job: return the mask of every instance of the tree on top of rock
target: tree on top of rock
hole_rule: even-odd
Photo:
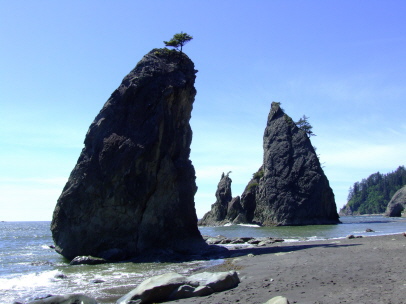
[[[174,35],[172,39],[169,41],[164,41],[165,46],[168,46],[173,47],[181,52],[184,45],[194,38],[186,33],[181,32]]]
[[[309,117],[306,117],[304,114],[303,117],[298,120],[300,121],[296,122],[297,127],[305,132],[310,139],[311,136],[315,136],[315,135],[312,130],[313,127],[312,127],[308,121]]]

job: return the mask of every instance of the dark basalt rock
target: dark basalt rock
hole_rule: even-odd
[[[84,142],[85,146],[56,205],[51,226],[52,233],[57,252],[69,259],[79,256],[88,255],[114,260],[121,260],[151,253],[172,252],[186,254],[198,252],[207,246],[203,240],[197,227],[197,218],[194,205],[194,197],[196,190],[194,167],[189,159],[192,131],[189,122],[196,91],[194,86],[196,70],[193,63],[185,54],[165,49],[154,49],[144,57],[130,73],[124,78],[120,86],[115,90],[89,128]]]
[[[257,197],[257,193],[259,190],[259,184],[260,180],[263,176],[264,172],[263,167],[261,166],[256,173],[254,173],[252,178],[247,185],[242,195],[241,196],[241,205],[244,211],[243,215],[245,216],[247,224],[248,223],[253,223],[254,213],[256,209],[257,201],[256,203]]]
[[[89,256],[76,256],[70,263],[70,265],[95,265],[107,263],[106,259],[100,258]]]
[[[30,304],[65,304],[69,303],[76,304],[74,303],[87,304],[98,304],[98,302],[94,299],[85,295],[81,294],[69,294],[65,295],[49,295],[42,299],[40,299],[27,303]]]
[[[392,198],[388,204],[385,214],[386,216],[393,217],[398,217],[402,216],[402,212],[406,209],[406,185],[405,185],[394,194]]]
[[[298,128],[291,118],[280,108],[279,103],[272,103],[263,140],[264,157],[263,164],[253,176],[246,187],[242,195],[232,200],[225,210],[225,201],[218,201],[212,205],[212,210],[206,214],[200,222],[201,225],[222,225],[226,223],[249,223],[267,226],[280,225],[300,225],[333,224],[339,223],[333,191],[329,185],[329,182],[322,169],[318,158],[306,132]]]
[[[256,206],[253,217],[250,221],[264,225],[303,225],[326,224],[335,224],[339,223],[333,191],[329,186],[329,182],[322,169],[319,160],[307,135],[303,130],[299,129],[290,117],[285,114],[278,103],[273,102],[264,134],[263,145],[264,152],[263,175],[259,180],[255,195]]]
[[[232,181],[229,175],[230,172],[225,175],[223,172],[217,187],[217,190],[215,194],[216,198],[216,202],[211,206],[211,211],[205,214],[203,218],[199,221],[199,225],[206,225],[208,226],[213,225],[217,225],[222,222],[227,223],[226,218],[229,206],[229,204],[232,200],[231,185]]]
[[[246,218],[241,215],[245,214],[243,209],[241,205],[241,201],[239,196],[237,196],[230,201],[228,205],[227,213],[226,218],[227,220],[236,224],[239,223],[244,223],[246,222]]]

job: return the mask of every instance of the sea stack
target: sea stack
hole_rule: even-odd
[[[254,176],[258,181],[258,185],[253,184],[252,188],[257,187],[255,194],[255,206],[248,206],[255,211],[248,216],[248,220],[263,225],[302,225],[335,224],[340,223],[335,202],[334,194],[322,169],[316,153],[306,132],[298,127],[288,115],[284,113],[279,103],[273,102],[268,117],[263,139],[263,148],[264,152],[262,168]],[[250,203],[243,201],[242,205],[250,205]]]
[[[218,184],[216,194],[215,192],[216,202],[211,206],[211,210],[205,214],[203,218],[199,221],[199,225],[213,226],[220,225],[231,222],[243,211],[240,204],[240,199],[238,196],[234,199],[232,198],[231,185],[232,181],[229,175],[230,172],[226,174],[222,173],[221,178]]]
[[[223,225],[227,223],[237,224],[241,223],[258,224],[264,226],[287,225],[302,225],[335,224],[339,223],[333,191],[329,185],[329,182],[322,169],[318,158],[306,132],[298,127],[293,121],[281,108],[279,103],[273,102],[270,111],[263,139],[263,163],[248,183],[242,195],[233,199],[229,199],[228,208],[224,209],[225,204],[217,201],[199,223],[201,225]]]
[[[119,87],[114,91],[90,126],[84,141],[85,145],[56,205],[51,226],[52,233],[57,252],[70,260],[78,256],[89,255],[110,260],[120,260],[162,252],[187,254],[201,251],[206,245],[197,227],[197,219],[194,201],[194,196],[197,189],[195,181],[195,170],[189,158],[192,132],[189,122],[196,92],[194,85],[196,71],[193,63],[186,54],[174,50],[162,49],[154,49],[146,55],[124,79]]]

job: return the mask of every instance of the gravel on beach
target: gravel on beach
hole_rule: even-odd
[[[264,248],[249,248],[232,250],[233,257],[225,260],[222,264],[204,271],[219,271],[234,270],[238,271],[241,282],[238,287],[221,293],[216,293],[206,297],[183,299],[166,303],[185,303],[210,304],[240,303],[261,304],[276,296],[285,296],[290,303],[307,304],[348,303],[401,304],[406,302],[406,237],[402,234],[395,235],[366,237],[361,238],[314,241],[291,243],[280,243]]]

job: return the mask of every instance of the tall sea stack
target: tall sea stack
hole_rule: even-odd
[[[308,136],[305,131],[300,129],[293,121],[281,108],[279,104],[273,101],[264,134],[263,143],[264,154],[262,167],[256,175],[259,179],[256,193],[255,208],[252,219],[249,215],[248,220],[265,225],[305,225],[328,224],[338,224],[339,220],[333,192],[322,169],[318,158]],[[246,201],[241,204],[247,205]]]
[[[230,201],[226,214],[217,214],[219,208],[212,208],[198,224],[203,225],[222,225],[226,223],[253,223],[266,226],[283,225],[302,225],[335,224],[339,223],[333,191],[329,185],[329,182],[322,169],[318,158],[306,132],[298,127],[288,115],[284,113],[279,104],[274,102],[271,107],[263,139],[263,164],[248,183],[242,195]]]
[[[192,131],[189,122],[196,91],[194,86],[196,70],[192,61],[183,53],[166,49],[154,49],[146,55],[124,79],[105,104],[89,128],[84,142],[85,146],[56,205],[51,226],[53,238],[58,252],[69,259],[82,255],[90,255],[115,260],[119,260],[159,252],[193,253],[201,250],[206,246],[197,227],[197,219],[194,202],[196,188],[194,167],[189,159]]]

